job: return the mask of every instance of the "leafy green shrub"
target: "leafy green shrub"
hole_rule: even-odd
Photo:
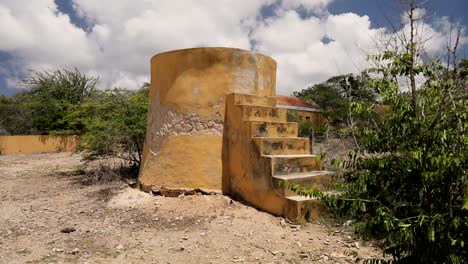
[[[439,63],[422,64],[414,68],[402,59],[406,54],[388,52],[376,59],[394,62],[384,67],[370,69],[381,77],[370,80],[371,84],[382,97],[382,103],[387,106],[385,115],[372,126],[358,127],[355,132],[361,148],[350,153],[350,159],[341,164],[350,171],[345,173],[342,178],[345,182],[343,193],[336,196],[327,196],[314,189],[291,186],[298,193],[322,198],[339,215],[357,219],[360,223],[357,230],[364,237],[382,239],[386,246],[384,253],[392,255],[396,263],[468,263],[468,138],[466,131],[468,123],[468,107],[466,99],[468,79],[458,74],[456,70],[446,69]],[[414,95],[404,92],[400,92],[396,76],[409,72],[408,67],[425,76],[426,82]],[[358,113],[367,111],[378,112],[377,107],[371,108],[363,104],[355,103],[352,110]]]
[[[63,70],[57,69],[52,71],[32,71],[22,82],[29,90],[23,94],[25,106],[31,110],[32,126],[41,134],[59,133],[62,134],[73,134],[82,127],[72,127],[65,118],[76,106],[84,102],[94,92],[98,78],[93,77],[89,77],[75,69],[71,70],[65,69]]]
[[[93,93],[98,79],[93,77],[89,77],[81,73],[77,69],[67,70],[57,70],[48,71],[32,71],[21,83],[28,89],[13,96],[0,96],[0,124],[10,135],[45,134],[74,134],[82,128],[80,127],[74,127],[64,118],[75,108],[89,97]]]
[[[79,151],[83,152],[83,157],[86,162],[97,161],[102,161],[93,173],[92,178],[100,182],[115,178],[123,173],[136,175],[140,166],[147,123],[148,99],[149,85],[145,84],[141,89],[134,91],[119,89],[99,90],[95,89],[98,78],[89,77],[76,70],[57,70],[48,71],[33,71],[21,82],[29,89],[12,97],[0,96],[0,134],[35,134],[78,135],[80,139]],[[119,162],[109,162],[110,158]]]
[[[320,142],[326,139],[328,135],[328,124],[315,124],[310,121],[311,120],[303,119],[299,118],[298,114],[296,110],[288,110],[287,115],[287,121],[290,122],[295,122],[299,124],[299,137],[305,137],[309,138],[311,135],[311,133],[314,133],[314,139],[319,142]]]
[[[384,238],[388,245],[386,252],[392,255],[401,262],[414,263],[466,263],[468,234],[468,137],[466,133],[468,110],[464,96],[466,89],[455,74],[448,72],[439,64],[420,65],[416,70],[425,76],[427,81],[414,97],[406,93],[400,93],[395,79],[387,77],[389,72],[396,71],[404,75],[411,66],[401,61],[407,54],[388,53],[378,59],[394,61],[393,67],[372,69],[384,77],[372,80],[372,85],[377,88],[389,110],[386,117],[374,127],[359,128],[358,135],[363,148],[352,156],[346,165],[354,170],[344,176],[350,186],[347,195],[357,199],[346,204],[366,217],[361,232]],[[355,111],[368,111],[364,107],[356,104]],[[415,100],[417,108],[413,106]]]
[[[329,125],[327,124],[315,124],[311,127],[313,128],[314,138],[316,142],[322,142],[328,139]]]
[[[398,49],[370,57],[379,64],[367,72],[369,77],[367,87],[373,87],[379,98],[378,102],[370,103],[366,100],[350,102],[349,107],[353,115],[365,117],[365,121],[348,128],[355,137],[359,147],[350,153],[348,161],[335,161],[348,170],[340,177],[344,182],[341,195],[325,195],[316,189],[292,185],[287,187],[299,194],[321,198],[338,215],[358,221],[357,232],[364,237],[381,239],[385,246],[384,253],[394,259],[372,260],[368,262],[423,263],[468,263],[468,136],[466,131],[468,124],[468,60],[462,60],[458,63],[455,59],[455,51],[451,51],[453,64],[448,67],[439,61],[422,62],[413,34],[410,42]],[[424,83],[418,88],[416,84],[416,76],[423,77]],[[409,87],[400,86],[400,78],[407,78]],[[411,1],[411,15],[415,9],[415,1]]]
[[[132,91],[121,89],[106,90],[97,92],[82,104],[76,108],[74,112],[67,116],[68,121],[75,124],[79,123],[84,129],[80,137],[80,149],[83,153],[85,161],[113,158],[118,158],[128,162],[138,170],[141,162],[147,123],[148,99],[148,89],[145,87],[137,91]]]
[[[32,117],[32,113],[31,109],[27,106],[27,98],[24,93],[20,93],[14,96],[4,96],[0,95],[0,125],[4,130],[4,134],[9,135],[24,135],[37,133],[37,130],[33,126]]]

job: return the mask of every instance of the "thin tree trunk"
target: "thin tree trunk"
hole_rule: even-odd
[[[414,12],[416,8],[416,4],[415,0],[412,0],[410,4],[409,16],[410,22],[410,41],[409,45],[410,45],[409,50],[411,57],[411,62],[410,60],[411,65],[410,72],[410,84],[411,88],[412,98],[413,109],[415,117],[419,116],[418,115],[417,95],[416,90],[415,71],[414,71],[416,56],[416,51],[415,34],[414,30],[415,23]]]

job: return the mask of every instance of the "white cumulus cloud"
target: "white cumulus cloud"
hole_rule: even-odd
[[[0,51],[12,54],[18,73],[5,70],[6,66],[0,64],[1,74],[11,74],[7,78],[10,84],[30,68],[38,70],[44,68],[76,67],[86,73],[100,76],[100,87],[119,87],[136,88],[149,79],[149,60],[154,54],[176,49],[205,46],[222,46],[256,50],[273,58],[278,62],[277,94],[289,94],[337,74],[356,73],[367,67],[366,53],[374,47],[376,38],[385,33],[384,29],[372,28],[370,18],[351,13],[330,14],[326,7],[334,0],[215,0],[196,0],[192,1],[172,0],[71,0],[78,16],[87,21],[90,26],[85,30],[74,25],[67,14],[61,13],[53,0],[1,0],[0,5]],[[433,37],[427,51],[435,52],[445,49],[445,38],[442,33],[447,26],[446,19],[441,18],[434,24],[421,24]],[[265,7],[273,8],[273,16],[263,19],[261,11]],[[423,14],[424,10],[419,10],[417,14]]]
[[[13,53],[21,62],[24,69],[31,68],[72,66],[89,68],[94,66],[94,58],[90,43],[85,32],[71,23],[68,15],[59,13],[53,0],[37,0],[33,1],[23,0],[5,0],[0,3],[0,35],[2,40],[0,46],[0,50]]]

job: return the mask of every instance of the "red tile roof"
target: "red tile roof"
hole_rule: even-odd
[[[277,105],[283,105],[299,107],[310,108],[316,109],[320,109],[320,108],[316,103],[311,100],[303,100],[299,98],[291,96],[276,96],[277,100]]]

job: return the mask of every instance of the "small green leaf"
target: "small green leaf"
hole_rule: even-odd
[[[360,204],[360,210],[364,212],[366,211],[366,206],[364,202],[363,202],[361,203]]]
[[[340,167],[342,163],[341,161],[337,159],[333,159],[331,162],[332,166],[336,168],[339,168]]]
[[[453,239],[451,239],[451,245],[454,246],[456,244],[457,240]]]
[[[431,242],[435,241],[435,232],[433,223],[431,223],[429,227],[428,234],[429,241],[433,241]]]
[[[463,199],[463,204],[462,209],[467,210],[468,210],[468,195],[465,195]]]
[[[295,192],[299,187],[299,185],[297,184],[292,184],[290,189]]]

